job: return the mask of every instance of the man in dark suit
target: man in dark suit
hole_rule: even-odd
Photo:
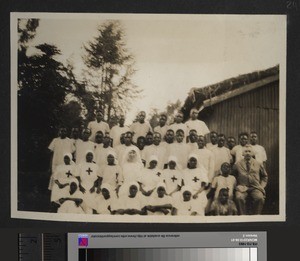
[[[243,156],[244,158],[236,163],[233,168],[233,174],[236,178],[237,182],[235,197],[237,206],[240,214],[242,215],[246,214],[246,200],[247,198],[251,199],[253,204],[251,213],[255,215],[261,214],[265,200],[265,189],[264,189],[267,184],[268,178],[267,174],[263,165],[253,158],[254,153],[251,145],[246,145],[244,149]]]

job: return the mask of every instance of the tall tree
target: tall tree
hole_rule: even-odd
[[[84,46],[85,53],[83,57],[85,63],[87,67],[85,79],[88,84],[88,88],[92,90],[94,99],[98,101],[98,105],[103,111],[106,119],[109,121],[111,117],[126,111],[128,110],[131,103],[134,99],[138,98],[141,91],[132,81],[132,77],[135,73],[133,56],[129,53],[125,46],[123,29],[121,27],[119,22],[108,22],[98,28],[97,36],[87,43]]]
[[[19,41],[18,64],[18,140],[19,165],[20,169],[24,170],[28,169],[33,170],[33,168],[39,169],[47,167],[48,163],[47,153],[47,148],[51,139],[57,134],[57,128],[62,122],[62,111],[67,93],[71,91],[72,87],[70,79],[68,77],[66,67],[55,59],[56,55],[60,55],[60,51],[56,46],[48,44],[41,44],[35,47],[37,52],[32,55],[27,55],[27,50],[30,40],[34,37],[38,22],[34,19],[29,19],[28,21],[24,20],[19,21]]]

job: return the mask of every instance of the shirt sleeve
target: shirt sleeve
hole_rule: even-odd
[[[48,147],[49,150],[54,151],[55,147],[55,140],[57,139],[53,139]]]

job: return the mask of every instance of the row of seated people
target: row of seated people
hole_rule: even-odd
[[[256,203],[254,214],[260,214],[263,206],[265,196],[264,189],[267,179],[263,166],[255,160],[252,148],[246,146],[245,160],[252,162],[253,169],[246,170],[253,176],[253,181],[257,180],[257,176],[264,174],[264,179],[258,182],[245,183],[244,173],[240,173],[239,168],[235,168],[235,176],[231,175],[231,165],[225,161],[221,166],[219,173],[209,180],[207,169],[198,162],[197,154],[189,154],[186,167],[182,167],[175,156],[169,156],[166,168],[162,169],[157,168],[158,158],[153,154],[150,159],[149,167],[144,166],[140,158],[139,151],[134,148],[127,149],[124,163],[121,168],[118,164],[116,155],[112,153],[107,156],[107,164],[101,168],[93,161],[94,155],[92,151],[87,151],[85,162],[76,165],[72,160],[72,154],[64,154],[64,164],[58,166],[52,177],[51,190],[52,188],[51,202],[58,208],[57,212],[76,212],[107,214],[149,214],[154,213],[178,215],[224,215],[245,214],[245,204],[246,196],[250,193]],[[237,211],[233,199],[237,202],[239,211]]]

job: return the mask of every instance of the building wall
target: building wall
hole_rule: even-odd
[[[279,86],[278,82],[276,82],[238,96],[229,99],[219,103],[207,109],[210,110],[210,114],[205,120],[210,130],[214,130],[219,133],[223,133],[227,136],[234,136],[238,140],[238,134],[244,131],[248,132],[253,131],[257,131],[259,139],[259,144],[265,147],[268,159],[267,164],[267,170],[269,177],[268,187],[266,188],[267,196],[265,208],[265,212],[269,214],[276,214],[279,208],[278,204],[279,192]]]

